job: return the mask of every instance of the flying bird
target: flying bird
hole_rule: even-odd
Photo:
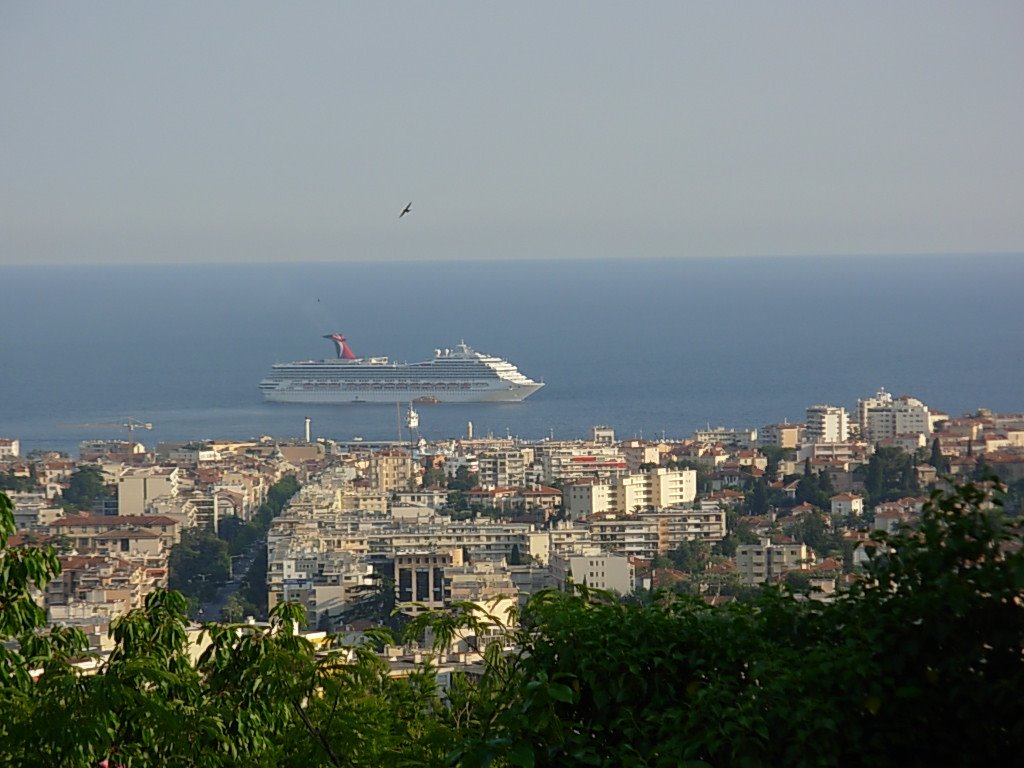
[[[411,212],[411,206],[412,202],[410,201],[401,212],[398,217],[401,218],[405,215]]]

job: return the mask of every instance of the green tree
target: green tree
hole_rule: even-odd
[[[745,503],[747,514],[757,516],[767,514],[769,507],[769,498],[767,481],[762,476],[754,482],[751,492],[746,495]]]
[[[6,683],[22,693],[31,688],[31,680],[27,673],[27,664],[67,664],[68,654],[84,649],[85,637],[80,631],[58,629],[48,634],[42,632],[46,622],[46,613],[33,598],[32,591],[44,591],[47,584],[60,573],[60,562],[56,551],[52,546],[40,547],[33,546],[14,549],[7,548],[8,539],[15,533],[13,505],[6,493],[0,492],[0,687]],[[0,742],[4,734],[3,718],[0,718]]]
[[[819,506],[824,509],[829,508],[831,496],[835,495],[835,491],[830,474],[827,470],[823,469],[818,473],[818,480],[821,503]]]
[[[556,766],[609,765],[805,765],[948,764],[951,755],[969,756],[968,762],[1015,762],[1024,739],[1024,703],[1018,693],[1024,683],[1024,560],[1020,528],[1011,525],[980,489],[966,485],[947,497],[934,497],[918,531],[879,539],[865,579],[830,604],[799,600],[783,591],[767,589],[754,601],[713,609],[691,598],[663,596],[649,603],[626,605],[586,589],[576,596],[548,592],[531,600],[524,615],[530,629],[521,639],[523,650],[514,660],[514,689],[488,708],[481,728],[463,737],[464,765],[480,765],[501,754],[513,765]]]
[[[459,491],[463,492],[468,491],[476,487],[479,482],[477,473],[471,473],[465,465],[457,467],[455,476],[448,481],[448,489],[452,491]]]
[[[455,490],[451,490],[448,496],[447,507],[456,512],[462,512],[468,510],[469,506],[469,503],[465,494],[463,491]]]
[[[75,509],[84,511],[92,509],[97,500],[109,497],[111,492],[104,483],[102,472],[96,465],[84,465],[77,468],[70,476],[67,489],[62,494],[64,501]]]
[[[834,492],[830,477],[826,471],[813,472],[810,467],[810,460],[806,459],[804,473],[799,482],[796,492],[796,502],[801,503],[808,503],[820,509],[826,509],[830,507],[830,500]]]
[[[514,543],[511,548],[508,563],[510,565],[522,565],[522,558],[518,544]]]
[[[987,482],[933,495],[915,530],[876,536],[864,577],[829,603],[803,600],[784,589],[771,588],[716,609],[693,597],[656,592],[631,601],[581,587],[573,594],[550,591],[533,596],[522,613],[522,630],[485,648],[484,659],[472,676],[454,673],[443,697],[429,662],[396,679],[375,650],[395,641],[387,632],[375,632],[367,645],[317,648],[294,631],[304,619],[301,607],[285,603],[274,608],[267,627],[227,624],[204,627],[205,649],[196,663],[190,659],[185,599],[177,592],[153,591],[143,606],[112,622],[113,651],[87,676],[75,671],[85,647],[80,631],[47,629],[31,593],[60,571],[53,550],[5,547],[14,524],[10,501],[0,494],[0,765],[94,767],[103,760],[125,765],[240,766],[607,766],[760,765],[828,766],[1016,764],[1024,739],[1024,546],[1021,525],[1003,513],[1001,495]],[[432,631],[436,651],[447,648],[462,627],[482,638],[490,630],[478,607],[461,604],[408,623],[406,640]],[[749,588],[723,582],[713,586],[716,594]]]
[[[423,487],[445,487],[447,484],[447,479],[443,469],[433,466],[431,458],[425,458],[422,463],[424,471],[422,481]]]
[[[766,469],[766,476],[774,480],[777,476],[779,472],[779,465],[784,460],[792,460],[796,457],[794,451],[771,445],[772,446],[763,446],[759,449],[763,455],[767,458],[768,462]]]
[[[731,508],[726,511],[726,521],[727,537],[732,537],[738,544],[753,544],[758,542],[758,536],[753,529],[750,521],[747,516],[740,515],[735,509]]]
[[[711,552],[712,555],[721,556],[728,558],[734,558],[739,543],[736,535],[729,533],[724,538],[712,545]]]
[[[949,460],[942,454],[939,438],[935,437],[932,442],[928,463],[941,475],[948,474],[950,469]]]
[[[196,664],[190,656],[185,599],[177,592],[156,591],[149,593],[144,606],[112,621],[113,651],[104,659],[94,659],[94,674],[80,675],[71,662],[87,659],[84,637],[80,631],[61,628],[44,629],[45,615],[32,599],[30,588],[42,588],[60,569],[53,550],[5,548],[13,526],[13,512],[8,498],[0,493],[0,695],[4,715],[0,719],[0,765],[9,766],[59,765],[74,768],[94,768],[103,761],[126,766],[173,765],[213,768],[246,765],[291,768],[315,766],[440,765],[455,748],[454,729],[437,690],[433,671],[425,666],[400,681],[389,676],[387,665],[365,647],[318,650],[293,631],[303,618],[301,607],[282,603],[271,613],[269,628],[228,625],[206,625],[206,648]]]
[[[276,516],[300,489],[300,484],[294,475],[286,475],[275,483],[268,489],[267,502],[274,512]]]
[[[820,496],[820,491],[818,479],[818,475],[812,472],[810,466],[810,461],[808,458],[805,462],[804,472],[800,480],[796,490],[796,500],[800,503],[809,503],[816,506]]]
[[[33,477],[21,477],[8,472],[0,472],[0,490],[9,490],[22,492],[27,491],[33,491],[39,488],[37,480]]]
[[[972,474],[972,479],[976,481],[983,481],[992,475],[992,470],[985,460],[984,456],[980,456],[978,459]]]
[[[212,595],[218,585],[227,582],[230,572],[230,560],[228,544],[211,532],[203,529],[189,529],[182,533],[180,542],[173,546],[169,558],[169,587],[178,590],[187,596],[196,596],[205,599]]]
[[[246,612],[261,618],[266,616],[266,607],[268,603],[267,573],[268,559],[266,547],[261,547],[256,551],[252,562],[246,576],[242,579],[239,593],[242,601],[255,608]]]
[[[674,550],[668,553],[668,558],[678,570],[690,573],[701,573],[707,566],[710,554],[710,548],[706,542],[694,540],[685,540]]]
[[[231,594],[225,601],[222,611],[222,617],[224,621],[231,622],[240,622],[247,614],[247,607],[243,600],[236,594]]]
[[[797,541],[807,545],[820,556],[824,556],[832,554],[838,555],[842,554],[843,544],[841,537],[831,529],[824,514],[819,511],[814,511],[801,516],[800,520],[786,531]]]
[[[869,505],[910,495],[914,495],[919,492],[916,473],[911,455],[898,448],[879,446],[870,457],[865,474],[865,488]]]

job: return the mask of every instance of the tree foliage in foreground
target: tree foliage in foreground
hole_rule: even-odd
[[[19,639],[20,645],[0,644],[0,764],[94,766],[104,758],[123,765],[250,766],[462,765],[466,766],[933,765],[1017,762],[1024,739],[1024,559],[1020,529],[971,484],[934,498],[917,530],[879,537],[866,576],[831,604],[808,600],[784,590],[767,590],[756,600],[713,609],[694,599],[666,594],[625,605],[601,593],[541,593],[527,605],[514,652],[492,643],[478,677],[455,675],[450,690],[441,697],[429,665],[395,680],[377,655],[363,646],[320,653],[292,630],[302,611],[295,606],[278,606],[268,629],[207,625],[208,646],[195,664],[186,656],[184,600],[174,591],[151,594],[145,608],[118,619],[112,631],[118,647],[93,676],[83,676],[69,665],[83,650],[81,633],[66,630],[38,631],[43,617],[27,597],[30,583],[40,586],[57,571],[52,550],[6,550],[0,571],[0,640]],[[480,618],[463,606],[409,624],[412,634],[429,627],[441,643]],[[3,541],[11,530],[9,503],[0,496]],[[43,670],[34,683],[29,670]]]
[[[389,677],[387,665],[365,649],[339,649],[323,655],[294,631],[302,617],[302,608],[284,603],[272,615],[269,627],[208,624],[203,630],[205,649],[196,661],[190,655],[186,601],[178,591],[157,591],[148,595],[145,606],[115,620],[110,630],[117,646],[105,660],[89,656],[82,632],[58,628],[42,631],[45,615],[29,595],[59,573],[59,563],[53,550],[4,548],[14,528],[10,501],[0,493],[0,712],[0,764],[7,766],[96,766],[103,760],[122,766],[360,766],[441,764],[453,747],[453,732],[436,713],[441,707],[433,675],[422,669],[400,681]],[[85,661],[99,666],[87,675],[73,664]]]
[[[1024,566],[1020,530],[1008,523],[998,505],[985,509],[986,494],[968,485],[949,497],[935,497],[918,530],[879,538],[866,578],[832,603],[799,600],[784,591],[766,591],[758,601],[712,609],[696,601],[665,597],[655,606],[628,606],[596,596],[584,599],[551,593],[531,602],[526,615],[537,631],[525,634],[515,694],[468,751],[482,764],[503,749],[521,765],[930,765],[992,761],[1015,762],[1024,743],[1024,604]]]

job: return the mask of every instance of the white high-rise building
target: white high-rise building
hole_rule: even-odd
[[[522,450],[502,450],[493,452],[486,452],[480,455],[478,461],[479,470],[478,475],[480,486],[487,489],[506,488],[517,488],[526,486],[526,470],[528,462]]]
[[[619,478],[604,480],[589,479],[568,483],[563,487],[563,503],[568,519],[575,520],[609,512],[627,515],[640,510],[651,509],[657,510],[681,504],[691,503],[695,500],[697,491],[696,470],[671,470],[660,466],[644,472],[633,473]]]
[[[845,442],[849,436],[849,426],[848,415],[845,409],[837,406],[823,405],[810,406],[806,411],[806,438],[809,443],[832,443]]]
[[[889,405],[893,402],[893,396],[881,387],[874,396],[863,399],[859,399],[857,405],[857,422],[859,426],[861,437],[867,436],[868,422],[868,413],[871,409],[885,407]]]
[[[692,502],[696,499],[697,485],[695,470],[670,470],[666,468],[658,467],[643,473],[638,473],[617,479],[615,483],[617,492],[616,509],[621,514],[631,514],[636,508],[661,510],[666,507]]]
[[[918,434],[931,435],[931,416],[927,407],[920,401],[912,397],[904,396],[895,398],[884,390],[880,390],[875,397],[858,401],[858,413],[863,437],[869,442],[874,443],[880,440],[906,434]]]

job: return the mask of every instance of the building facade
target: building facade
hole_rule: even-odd
[[[806,411],[806,441],[813,443],[832,443],[845,442],[849,436],[849,424],[848,415],[845,409],[841,407],[828,405],[817,405],[809,407]]]
[[[776,544],[764,538],[758,545],[739,545],[736,554],[737,571],[745,583],[752,585],[780,580],[787,572],[794,570],[807,570],[813,563],[812,551],[804,544],[792,543]]]

